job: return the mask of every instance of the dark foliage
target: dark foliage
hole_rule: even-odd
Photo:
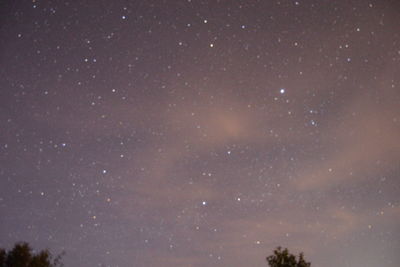
[[[283,249],[283,251],[281,247],[279,247],[274,250],[274,254],[270,256],[269,255],[266,259],[270,267],[310,267],[311,263],[305,261],[303,253],[300,253],[298,257],[290,253],[289,252],[287,248]]]
[[[52,255],[48,250],[44,250],[37,253],[32,252],[32,250],[28,243],[17,243],[12,250],[8,251],[4,250],[5,249],[0,249],[0,267],[52,267],[63,266],[60,261],[62,256],[60,255],[53,259]]]

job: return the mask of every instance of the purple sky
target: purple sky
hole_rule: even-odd
[[[27,241],[36,249],[48,248],[56,254],[65,251],[65,266],[156,267],[181,266],[204,267],[266,267],[265,259],[279,244],[296,253],[303,251],[313,267],[399,267],[400,232],[400,3],[391,0],[216,1],[120,1],[89,0],[75,1],[6,1],[0,4],[0,246],[9,249],[16,241]]]

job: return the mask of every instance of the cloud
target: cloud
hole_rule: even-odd
[[[400,156],[399,127],[395,122],[396,105],[386,106],[385,112],[381,107],[385,104],[378,105],[372,102],[367,97],[363,97],[353,103],[342,112],[343,119],[341,123],[326,129],[324,133],[324,143],[327,151],[323,158],[316,158],[307,164],[310,168],[300,171],[297,178],[293,183],[298,190],[309,190],[328,189],[343,183],[354,183],[383,172],[388,171],[395,166],[398,156]]]

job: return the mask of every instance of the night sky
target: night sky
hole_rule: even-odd
[[[279,244],[295,253],[302,251],[314,267],[398,267],[400,258],[400,3],[396,0],[328,0],[168,1],[164,0],[126,1],[83,0],[77,1],[5,0],[0,5],[0,247],[10,249],[16,241],[27,241],[36,249],[48,248],[55,254],[66,251],[63,261],[66,266],[154,267],[181,266],[206,267],[214,266],[245,267],[267,266],[265,259]]]

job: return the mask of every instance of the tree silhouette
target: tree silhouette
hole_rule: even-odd
[[[277,247],[274,251],[274,254],[267,257],[266,259],[270,267],[310,267],[311,263],[305,261],[303,253],[300,253],[297,260],[297,257],[289,252],[287,248],[283,249],[283,251],[281,247]]]
[[[53,259],[51,253],[47,250],[43,250],[37,253],[33,253],[31,248],[28,243],[17,243],[12,250],[8,251],[0,248],[0,267],[52,267],[63,266],[60,261],[62,254]]]

